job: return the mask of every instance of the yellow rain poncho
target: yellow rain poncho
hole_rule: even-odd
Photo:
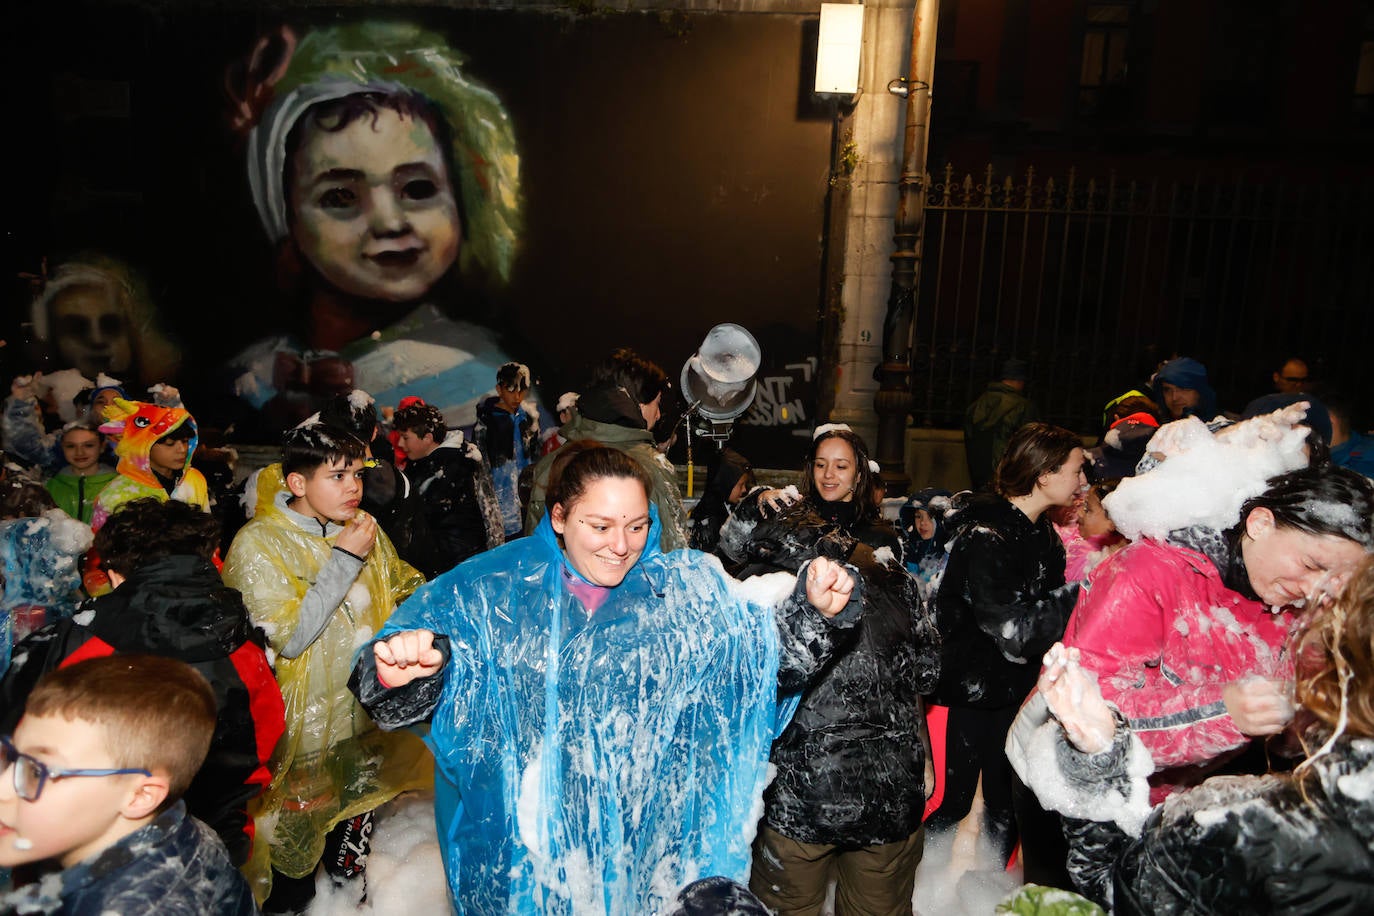
[[[226,584],[241,591],[253,621],[265,630],[276,657],[272,660],[285,703],[286,731],[273,756],[273,781],[255,807],[259,842],[271,846],[271,865],[283,873],[298,878],[312,873],[322,854],[326,834],[334,824],[375,808],[407,790],[433,788],[433,758],[421,740],[408,732],[381,732],[347,689],[355,652],[380,629],[398,603],[424,582],[423,576],[401,559],[382,531],[354,583],[317,638],[295,659],[279,654],[295,632],[300,604],[329,557],[341,526],[330,523],[324,536],[300,526],[283,505],[287,495],[278,464],[259,473],[257,513],[234,539],[222,573]],[[254,870],[255,893],[261,901],[270,889],[270,876]]]

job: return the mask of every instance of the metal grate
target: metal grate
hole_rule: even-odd
[[[1046,419],[1087,435],[1098,434],[1103,403],[1130,388],[1143,384],[1160,361],[1175,355],[1191,355],[1206,364],[1223,408],[1238,411],[1253,397],[1269,392],[1268,373],[1290,351],[1306,357],[1318,378],[1344,375],[1346,387],[1368,386],[1369,343],[1374,337],[1374,259],[1368,256],[1374,238],[1373,183],[1359,182],[1223,179],[1083,179],[1072,169],[1062,179],[1044,178],[1029,167],[1019,182],[986,168],[979,182],[947,165],[938,182],[926,177],[925,241],[912,343],[913,419],[918,426],[958,427],[964,409],[1010,355],[1031,361],[1030,393]]]

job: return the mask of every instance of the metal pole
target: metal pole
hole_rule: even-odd
[[[938,18],[939,0],[917,0],[913,20],[902,173],[899,179],[892,280],[883,329],[883,360],[875,374],[880,385],[873,404],[878,415],[877,458],[888,495],[905,494],[911,482],[905,471],[906,420],[911,407],[911,340],[923,239],[929,121]]]

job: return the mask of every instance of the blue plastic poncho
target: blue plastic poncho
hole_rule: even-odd
[[[27,517],[0,522],[0,675],[8,668],[14,644],[39,626],[72,616],[81,598],[80,557],[91,547],[93,535],[89,527],[55,508],[38,517]],[[16,631],[16,614],[24,618]]]
[[[452,655],[440,674],[392,691],[378,685],[370,647],[361,652],[353,685],[374,717],[390,728],[431,718],[427,739],[436,759],[436,818],[453,903],[458,913],[645,914],[669,909],[679,889],[696,879],[717,874],[745,882],[772,742],[795,708],[795,694],[779,705],[779,665],[784,685],[804,683],[834,650],[832,638],[857,617],[858,598],[834,621],[827,621],[807,603],[794,576],[779,572],[745,586],[728,579],[715,558],[689,549],[662,555],[655,536],[625,580],[590,615],[566,585],[580,579],[564,559],[546,516],[533,535],[476,556],[422,587],[394,613],[377,638],[420,627],[448,636]]]

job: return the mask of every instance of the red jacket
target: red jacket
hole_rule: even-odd
[[[1103,696],[1119,707],[1155,760],[1156,774],[1151,778],[1153,803],[1181,786],[1194,784],[1246,746],[1251,738],[1241,733],[1225,709],[1221,693],[1226,684],[1250,674],[1292,680],[1294,665],[1284,646],[1295,618],[1292,614],[1276,614],[1224,585],[1217,567],[1203,555],[1185,548],[1141,539],[1102,562],[1083,588],[1067,627],[1064,644],[1080,648],[1084,668],[1097,672]]]

